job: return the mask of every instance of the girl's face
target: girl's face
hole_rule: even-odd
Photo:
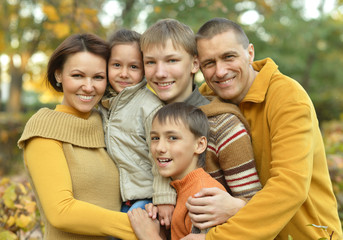
[[[79,52],[69,56],[63,66],[63,69],[55,72],[56,81],[62,84],[64,96],[62,103],[62,105],[66,105],[72,107],[80,112],[85,113],[90,112],[97,103],[99,102],[103,95],[107,85],[106,70],[106,60],[99,56],[89,52]]]
[[[141,52],[137,43],[130,43],[126,44],[118,44],[112,47],[111,51],[111,55],[108,64],[108,73],[109,81],[112,87],[117,93],[121,92],[124,88],[135,85],[142,81],[144,74],[143,61]]]

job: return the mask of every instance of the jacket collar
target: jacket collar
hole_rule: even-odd
[[[271,58],[267,58],[265,59],[253,62],[253,64],[252,65],[255,71],[259,71],[256,77],[247,94],[242,101],[243,102],[252,102],[259,103],[264,101],[271,80],[274,73],[278,70],[278,66],[275,63]]]
[[[136,85],[124,88],[120,93],[115,92],[111,86],[109,85],[104,97],[102,98],[101,103],[105,108],[109,109],[111,105],[111,103],[115,97],[120,96],[119,98],[124,101],[128,101],[128,99],[132,97],[136,91],[137,92],[140,89],[146,86],[147,83],[145,77],[142,81],[137,84]]]

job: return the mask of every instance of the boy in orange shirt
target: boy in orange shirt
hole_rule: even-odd
[[[223,185],[206,173],[203,168],[205,161],[205,151],[207,147],[207,140],[209,132],[209,126],[207,116],[199,109],[183,102],[177,102],[166,105],[158,111],[154,117],[150,134],[151,140],[151,145],[150,147],[153,158],[161,176],[166,177],[170,177],[172,180],[171,184],[175,189],[177,193],[177,200],[171,223],[171,239],[180,239],[190,233],[200,233],[199,229],[192,226],[191,220],[188,215],[188,211],[185,205],[188,197],[192,196],[203,188],[208,187],[216,187],[225,191]],[[152,239],[159,238],[159,227],[154,225],[149,216],[143,209],[136,209],[128,212],[131,224],[136,234],[139,239]],[[152,203],[145,207],[151,212],[157,211],[157,207],[154,207]]]

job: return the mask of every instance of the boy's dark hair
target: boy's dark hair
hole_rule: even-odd
[[[176,123],[176,124],[181,123],[185,125],[194,135],[197,138],[204,136],[208,139],[210,129],[207,117],[204,112],[200,109],[184,102],[177,102],[171,103],[166,105],[157,111],[153,119],[153,122],[156,118],[161,124],[165,124],[168,121],[172,121]],[[198,166],[202,168],[205,164],[206,151],[199,155]]]
[[[249,46],[249,40],[241,26],[234,22],[228,19],[224,18],[213,18],[201,26],[196,35],[196,41],[197,41],[201,39],[210,39],[217,35],[228,31],[232,31],[234,32],[236,36],[238,41],[242,44],[245,49]]]

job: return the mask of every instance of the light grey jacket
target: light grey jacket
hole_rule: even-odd
[[[152,198],[153,190],[153,175],[151,171],[153,161],[149,155],[150,132],[152,119],[156,111],[163,106],[162,102],[146,86],[146,80],[144,79],[140,83],[134,86],[125,88],[118,94],[112,90],[103,98],[99,107],[103,120],[103,125],[105,133],[105,142],[107,147],[107,151],[116,164],[118,168],[120,176],[120,188],[122,201],[143,199],[148,198]]]

